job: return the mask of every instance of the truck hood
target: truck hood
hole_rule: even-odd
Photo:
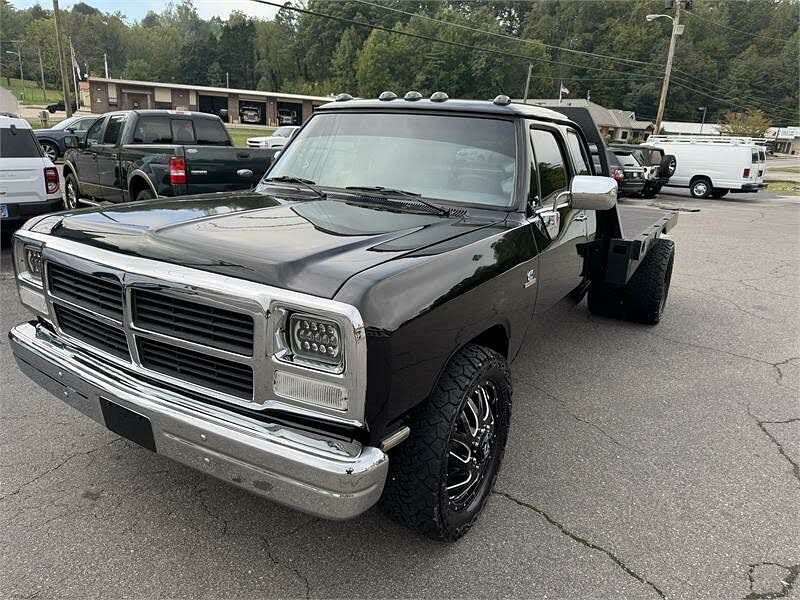
[[[51,218],[34,225],[34,229],[47,227],[52,235],[120,253],[163,261],[331,299],[348,278],[375,265],[451,240],[445,247],[449,250],[459,246],[458,238],[464,238],[464,244],[476,241],[476,232],[483,230],[490,236],[492,224],[504,220],[505,212],[471,217],[466,211],[457,217],[403,212],[337,200],[298,200],[252,192],[238,194],[222,193],[134,203],[61,214],[54,226]]]

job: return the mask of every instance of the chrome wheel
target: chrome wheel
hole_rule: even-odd
[[[468,507],[477,494],[495,456],[496,436],[495,417],[498,401],[498,389],[491,380],[486,380],[467,398],[456,420],[450,437],[446,487],[450,507],[457,511]]]
[[[47,143],[43,143],[41,146],[44,153],[54,164],[58,157],[58,153],[56,148],[51,144]]]
[[[74,179],[70,176],[65,183],[65,189],[64,198],[65,208],[70,210],[77,208],[78,198],[78,194],[76,185]]]

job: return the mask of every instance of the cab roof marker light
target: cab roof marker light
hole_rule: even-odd
[[[444,102],[449,99],[449,97],[446,93],[441,91],[437,91],[432,94],[430,98],[431,102]]]
[[[341,93],[335,96],[335,101],[338,102],[344,102],[352,100],[353,98],[350,94],[346,93]]]
[[[411,91],[407,92],[403,98],[407,101],[416,101],[422,99],[423,97],[421,93],[417,91]]]
[[[508,105],[512,102],[509,96],[501,94],[502,95],[498,95],[492,100],[493,104],[498,105]]]
[[[379,95],[378,99],[381,101],[391,101],[397,99],[398,96],[393,92],[391,91],[384,91]]]

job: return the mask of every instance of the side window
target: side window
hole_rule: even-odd
[[[224,125],[218,119],[202,118],[198,118],[194,120],[194,125],[196,136],[196,143],[200,145],[214,145],[227,146],[231,145],[229,138]]]
[[[566,161],[564,157],[564,153],[553,132],[548,130],[532,129],[531,136],[535,155],[536,167],[539,173],[540,189],[540,202],[545,203],[558,193],[567,189],[569,178]]]
[[[96,119],[92,118],[87,119],[81,119],[71,127],[76,131],[85,131],[90,128],[92,124],[96,123]]]
[[[169,118],[160,116],[147,116],[139,118],[134,129],[133,140],[133,144],[167,144],[172,143],[172,133]]]
[[[569,130],[567,132],[567,141],[571,155],[573,170],[576,175],[591,175],[591,171],[589,166],[589,162],[583,145],[576,132]]]
[[[103,137],[103,144],[115,145],[118,143],[120,136],[126,117],[125,115],[112,115],[110,118]]]
[[[177,144],[195,144],[195,133],[191,120],[185,119],[171,119],[172,136],[173,142]]]
[[[90,127],[87,133],[86,139],[87,143],[92,143],[96,144],[100,142],[100,137],[103,124],[107,119],[105,118],[100,118]]]

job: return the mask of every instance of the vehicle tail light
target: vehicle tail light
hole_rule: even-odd
[[[47,194],[52,194],[58,191],[60,186],[60,183],[58,171],[56,167],[44,167],[44,175],[46,191]]]
[[[619,182],[623,180],[624,178],[624,173],[622,169],[616,168],[612,170],[612,178]]]
[[[743,178],[749,178],[750,174],[750,170],[749,168],[745,168],[743,172]]]
[[[170,184],[175,185],[186,185],[186,166],[185,159],[181,157],[170,157],[169,168]]]

